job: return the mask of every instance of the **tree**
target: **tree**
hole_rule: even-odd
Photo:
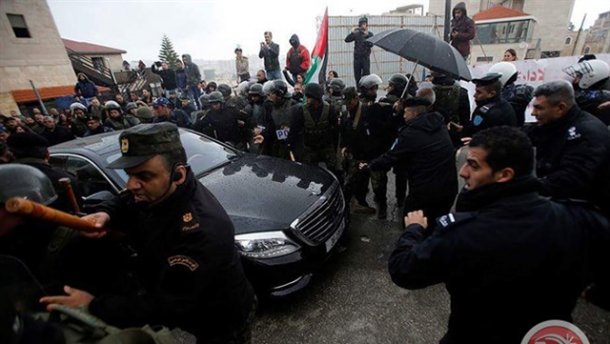
[[[170,39],[164,34],[162,38],[161,49],[159,55],[159,59],[163,62],[167,62],[171,69],[175,69],[177,61],[180,59],[177,53],[174,49],[173,45]]]

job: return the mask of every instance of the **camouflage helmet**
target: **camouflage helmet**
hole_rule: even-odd
[[[376,86],[378,87],[378,86],[382,84],[382,80],[378,75],[374,74],[370,74],[361,78],[359,82],[359,86],[362,88],[366,89],[370,89]]]
[[[249,89],[248,93],[249,95],[253,95],[264,96],[263,87],[263,85],[256,83],[257,84],[253,84]]]
[[[81,103],[79,102],[75,102],[70,105],[70,110],[73,111],[76,109],[79,109],[85,112],[87,112],[87,107]]]
[[[217,90],[218,91],[222,94],[225,99],[229,98],[231,96],[232,90],[230,86],[226,84],[223,83],[218,85]]]
[[[134,102],[130,102],[126,105],[125,109],[128,113],[131,109],[137,109],[138,107],[136,103]]]
[[[223,94],[219,91],[214,91],[209,94],[208,104],[218,103],[224,103],[225,100]]]
[[[341,93],[345,87],[345,82],[342,80],[344,79],[334,78],[328,84],[328,88],[330,89],[331,93],[340,94],[342,94]]]
[[[110,100],[104,103],[104,109],[109,111],[114,109],[119,111],[122,112],[122,108],[121,107],[116,101]]]
[[[397,73],[398,74],[394,74],[389,78],[388,83],[390,85],[401,91],[407,86],[408,81],[405,75]]]
[[[13,197],[22,197],[32,201],[48,205],[52,203],[57,199],[57,195],[52,183],[46,175],[36,168],[27,165],[19,164],[4,164],[0,166],[0,203],[4,203],[9,199]]]

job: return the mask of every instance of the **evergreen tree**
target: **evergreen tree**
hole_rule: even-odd
[[[159,59],[163,62],[167,62],[171,69],[175,69],[177,60],[178,61],[179,57],[177,53],[174,49],[173,45],[170,39],[164,34],[162,38],[161,49],[159,55]]]

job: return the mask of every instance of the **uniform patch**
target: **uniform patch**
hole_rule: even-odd
[[[192,221],[193,217],[191,212],[190,212],[183,214],[183,222],[187,223],[188,222]]]
[[[195,271],[199,266],[199,264],[193,259],[187,256],[181,255],[174,255],[176,256],[172,256],[168,257],[168,262],[171,268],[172,267],[176,265],[181,265],[186,267],[191,271]]]
[[[581,134],[576,132],[576,128],[573,126],[568,129],[568,135],[567,139],[568,141],[577,139],[581,137]]]
[[[123,138],[122,140],[121,138],[121,152],[124,154],[128,152],[129,148],[129,140],[127,138]]]
[[[473,118],[473,123],[475,126],[479,126],[483,121],[483,118],[481,116],[477,115]]]

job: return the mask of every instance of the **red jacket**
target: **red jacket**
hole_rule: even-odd
[[[310,53],[304,45],[299,45],[296,51],[296,53],[298,56],[298,61],[300,61],[299,65],[295,65],[291,64],[291,57],[295,52],[295,50],[292,46],[288,51],[286,59],[286,67],[291,73],[296,74],[300,74],[304,73],[308,70],[311,63]]]

